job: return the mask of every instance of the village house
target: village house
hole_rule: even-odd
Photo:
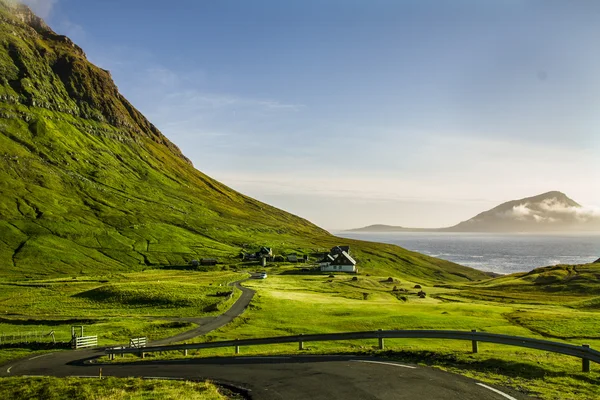
[[[330,254],[325,254],[323,259],[319,261],[319,266],[322,267],[326,267],[330,265],[335,259],[335,257]]]
[[[330,254],[334,256],[341,254],[342,252],[346,252],[349,256],[350,252],[350,247],[348,246],[335,246],[330,250]]]
[[[265,259],[268,261],[273,261],[273,252],[272,248],[264,247],[263,246],[260,250],[254,253],[242,253],[242,256],[243,260],[249,261],[253,261]]]
[[[265,258],[269,261],[272,261],[273,259],[273,252],[272,248],[264,247],[263,247],[256,253],[256,257],[260,259],[261,258]]]
[[[320,263],[320,270],[324,272],[348,272],[357,273],[356,262],[346,251],[341,251],[343,252],[334,256],[330,254]]]

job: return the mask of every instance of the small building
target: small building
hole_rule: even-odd
[[[218,260],[211,258],[202,258],[200,261],[200,265],[205,266],[213,266],[218,264]]]
[[[342,252],[346,252],[349,256],[350,252],[350,247],[348,246],[336,246],[331,249],[330,254],[335,255],[333,256],[341,254]]]
[[[294,263],[298,262],[298,258],[297,255],[293,254],[291,255],[289,255],[286,257],[288,262]]]
[[[273,259],[273,252],[272,248],[264,247],[263,247],[258,251],[256,253],[256,258],[258,259],[263,258],[267,258],[268,261],[272,261]]]
[[[259,259],[259,256],[258,258],[257,253],[244,253],[243,256],[243,260],[246,261],[254,261]]]
[[[319,266],[322,267],[326,267],[330,265],[335,259],[335,257],[330,254],[325,254],[323,259],[319,261]]]
[[[342,250],[342,253],[337,255],[333,260],[327,263],[320,264],[320,270],[328,272],[357,272],[356,261],[346,252]],[[331,254],[327,256],[332,257]]]

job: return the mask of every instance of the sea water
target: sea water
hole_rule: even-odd
[[[562,264],[582,264],[592,262],[600,258],[600,233],[562,234],[499,234],[477,233],[414,233],[410,232],[374,233],[336,232],[336,236],[376,242],[395,244],[407,249],[481,270],[505,274],[528,271],[538,267]]]

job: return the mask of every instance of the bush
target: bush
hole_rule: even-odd
[[[357,278],[356,276],[352,278],[352,281],[358,281],[358,276]]]
[[[422,288],[420,284],[419,286],[418,284],[413,287],[416,289],[421,289]]]

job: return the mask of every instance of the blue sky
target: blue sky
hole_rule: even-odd
[[[330,230],[377,223],[426,227],[450,226],[500,202],[559,189],[586,206],[600,208],[600,134],[600,51],[595,43],[600,35],[600,3],[589,1],[397,1],[305,0],[301,1],[101,0],[26,0],[58,32],[66,34],[83,47],[91,61],[111,71],[120,91],[191,158],[198,169],[249,195],[302,216]]]

